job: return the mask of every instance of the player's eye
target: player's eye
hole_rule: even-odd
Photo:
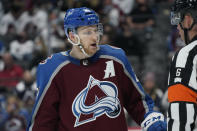
[[[95,33],[97,34],[98,32],[98,30],[87,30],[89,31],[85,31],[84,34],[89,35],[91,35]]]
[[[92,34],[92,31],[86,31],[85,34],[90,35]]]

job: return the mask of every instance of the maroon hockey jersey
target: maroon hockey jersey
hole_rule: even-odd
[[[27,131],[128,131],[123,107],[125,108],[133,119],[139,124],[143,121],[145,113],[152,111],[153,105],[152,99],[146,95],[142,87],[132,69],[130,64],[127,59],[123,50],[106,45],[101,45],[100,48],[95,55],[88,59],[78,60],[70,56],[68,51],[55,54],[50,57],[45,61],[39,64],[37,75],[37,84],[39,91],[33,111],[31,120],[28,127]]]

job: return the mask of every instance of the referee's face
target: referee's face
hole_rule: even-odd
[[[181,36],[182,41],[186,41],[184,39],[184,33],[183,29],[182,29],[180,24],[178,24],[177,28],[179,32],[180,38]]]
[[[191,28],[191,27],[193,23],[193,19],[191,15],[187,14],[184,16],[184,18],[182,22],[178,24],[177,28],[179,31],[179,35],[180,35],[182,40],[185,41],[184,32],[183,28],[184,29],[188,29]],[[190,41],[191,37],[190,39],[191,36],[191,33],[192,29],[188,31],[189,39]]]

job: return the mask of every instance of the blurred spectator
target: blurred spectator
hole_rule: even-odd
[[[11,3],[13,3],[13,0],[1,0],[1,1],[3,8],[4,13],[8,13],[6,12],[10,11],[11,7]]]
[[[122,23],[124,20],[125,15],[129,13],[132,9],[134,4],[134,0],[105,0],[103,3],[104,8],[103,9],[103,13],[107,16],[109,24],[113,25],[111,26],[118,27],[121,21]]]
[[[2,3],[0,0],[0,20],[1,20],[4,13]]]
[[[38,35],[41,36],[43,38],[44,42],[49,49],[50,49],[50,44],[49,46],[50,39],[49,41],[50,35],[50,31],[49,31],[51,27],[49,27],[49,23],[52,22],[48,19],[49,13],[48,11],[47,13],[48,10],[45,4],[40,1],[36,4],[36,5],[31,11],[33,14],[33,18],[32,22],[34,26],[35,24],[36,28],[37,33],[38,31],[37,37]],[[27,29],[28,31],[28,28]]]
[[[103,5],[103,14],[107,14],[113,7],[112,0],[104,0],[103,3],[102,7]]]
[[[157,87],[155,78],[155,74],[152,72],[147,72],[144,77],[143,80],[143,86],[145,91],[153,100],[155,104],[154,109],[155,110],[159,111],[163,111],[161,107],[161,102],[163,95],[163,93],[161,89]]]
[[[0,34],[5,35],[8,29],[8,26],[11,24],[13,24],[16,29],[17,34],[18,33],[21,32],[24,28],[27,22],[29,22],[30,19],[28,17],[26,13],[23,13],[23,3],[21,2],[14,2],[11,7],[11,10],[3,16],[0,24],[0,29],[1,27]]]
[[[102,35],[100,43],[103,44],[111,44],[110,41],[111,41],[109,35],[105,34],[103,35]]]
[[[4,126],[6,121],[7,121],[8,117],[8,113],[6,111],[5,107],[1,107],[0,110],[0,130],[3,131]],[[5,97],[3,101],[1,101],[1,103],[5,103],[6,102],[5,99]]]
[[[153,28],[154,23],[155,25],[154,15],[151,9],[148,4],[147,0],[136,0],[136,5],[132,11],[125,17],[125,22],[121,23],[121,25],[123,28],[123,37],[125,37],[128,44],[121,45],[126,49],[127,54],[132,55],[138,56],[140,65],[140,68],[138,69],[143,70],[144,68],[144,58],[145,56],[148,52],[147,48],[149,43],[152,38]]]
[[[25,6],[26,11],[27,10],[32,9],[36,0],[24,0]]]
[[[5,46],[3,42],[1,40],[0,43],[0,56],[2,56],[5,52]],[[0,69],[1,71],[1,67]]]
[[[130,25],[132,28],[140,30],[144,30],[144,29],[152,27],[155,23],[154,19],[154,15],[151,9],[148,4],[147,0],[136,0],[136,7],[131,11],[130,16],[131,16]]]
[[[32,56],[34,49],[34,42],[32,40],[28,39],[27,34],[26,32],[20,32],[22,33],[18,34],[18,39],[11,42],[10,45],[10,52],[14,57],[16,60],[21,61],[26,61],[30,62],[31,61],[33,56]]]
[[[101,38],[101,42],[99,43],[106,44],[114,45],[114,41],[116,40],[116,31],[113,27],[113,26],[109,24],[105,24],[103,27],[104,31],[104,33]]]
[[[75,7],[73,6],[75,1],[71,0],[65,0],[67,1],[63,0],[59,0],[59,1],[58,5],[61,10],[64,11],[70,8]]]
[[[38,2],[37,7],[33,8],[32,8],[31,12],[33,15],[33,24],[37,26],[40,31],[41,31],[47,28],[48,26],[48,15],[45,9],[45,4],[41,3],[39,4]]]
[[[168,51],[169,60],[171,61],[171,59],[175,52],[176,52],[182,48],[185,44],[184,43],[181,39],[179,35],[178,30],[174,27],[173,26],[172,30],[167,38],[168,49],[169,53]]]
[[[10,53],[5,53],[4,55],[3,53],[2,59],[4,63],[4,67],[2,71],[0,71],[0,87],[4,87],[9,90],[12,90],[21,79],[23,74],[23,70],[20,66],[15,64],[13,58]]]
[[[0,94],[0,130],[2,131],[3,129],[3,125],[4,125],[7,118],[6,110],[5,109],[6,99],[4,95]]]
[[[128,23],[133,32],[135,37],[139,40],[139,44],[143,45],[143,47],[146,46],[148,39],[149,41],[152,37],[152,33],[154,24],[155,24],[154,15],[151,9],[151,7],[149,7],[147,0],[137,0],[136,2],[136,6],[129,15],[126,20],[127,20]]]
[[[120,16],[120,13],[118,9],[116,8],[112,8],[108,14],[109,14],[108,18],[109,16],[109,22],[112,26],[117,27],[118,26],[120,21],[119,22],[120,18],[119,20]]]
[[[121,11],[125,14],[127,14],[131,12],[134,6],[135,0],[113,0],[111,1],[115,4],[113,5],[117,5]]]
[[[24,33],[25,31],[28,39],[29,38],[31,40],[35,40],[36,36],[40,35],[39,34],[37,26],[35,25],[31,22],[30,22],[28,23],[27,23],[24,29]]]
[[[103,3],[103,11],[102,9],[103,15],[108,19],[103,22],[106,23],[106,21],[111,25],[114,27],[117,27],[119,24],[120,18],[119,20],[120,16],[119,18],[120,14],[120,11],[117,6],[118,5],[114,5],[112,1],[113,0],[105,0]]]
[[[96,12],[100,14],[103,7],[102,6],[103,1],[101,0],[90,0],[88,1],[89,5],[89,8],[91,8],[95,10]],[[85,6],[86,6],[86,5],[85,4]]]
[[[15,26],[17,26],[16,29],[17,29],[17,33],[19,33],[23,31],[24,31],[25,28],[28,23],[32,23],[33,15],[33,13],[32,15],[30,11],[21,11],[21,14],[17,20],[16,22],[15,20]]]
[[[50,16],[49,18],[51,22],[49,23],[51,24],[50,29],[50,33],[49,44],[51,51],[51,53],[55,53],[57,52],[64,51],[66,47],[65,43],[65,39],[66,39],[64,30],[63,25],[63,21],[61,21],[60,22],[59,17],[57,12],[51,12]]]
[[[23,74],[22,80],[16,85],[16,91],[17,95],[21,100],[26,101],[28,101],[26,100],[30,98],[29,97],[33,100],[35,100],[36,93],[37,89],[35,81],[35,79],[30,72],[31,71],[26,70]]]
[[[124,22],[125,23],[121,23],[121,29],[116,37],[115,37],[116,39],[113,45],[123,49],[128,57],[129,61],[132,62],[132,65],[135,70],[136,73],[138,77],[141,77],[142,73],[144,69],[144,46],[140,44],[139,39],[137,39],[134,35],[134,33],[130,30],[133,30],[129,27],[128,23]]]
[[[16,29],[14,25],[12,24],[8,24],[8,28],[6,33],[3,35],[0,34],[0,39],[4,44],[6,51],[9,51],[11,41],[12,41],[17,38],[15,37],[17,36],[16,33]]]
[[[21,116],[19,114],[20,106],[20,102],[17,97],[16,97],[12,95],[7,98],[6,109],[4,115],[7,117],[4,120],[3,131],[25,131],[26,127],[25,123],[25,119]]]
[[[4,95],[0,93],[0,110],[5,109],[5,104],[6,100],[5,102],[5,96]],[[1,118],[1,117],[0,116],[0,118]]]
[[[48,56],[47,52],[48,54],[48,49],[45,43],[44,42],[43,38],[41,37],[43,36],[37,36],[35,39],[34,43],[35,49],[33,54],[33,58],[29,64],[28,67],[29,70],[31,70],[39,64],[39,62],[43,61],[45,58],[46,60],[47,54]]]
[[[31,115],[32,109],[33,106],[35,101],[37,90],[35,79],[32,75],[30,71],[26,70],[23,75],[23,77],[21,81],[16,85],[16,93],[19,99],[24,102],[23,109],[21,109],[20,114],[24,116],[27,122],[29,120]]]
[[[143,52],[142,52],[144,47],[143,46],[139,44],[139,41],[133,34],[130,27],[129,27],[127,23],[122,23],[121,25],[122,29],[121,33],[117,36],[115,46],[122,48],[126,53],[127,55],[138,56],[141,61],[143,56]],[[142,61],[141,64],[143,63]]]

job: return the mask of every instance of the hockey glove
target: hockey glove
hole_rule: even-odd
[[[146,114],[145,117],[144,121],[141,123],[142,130],[145,131],[167,131],[167,124],[165,120],[164,122],[164,118],[163,114],[162,114],[158,112],[150,112]]]

